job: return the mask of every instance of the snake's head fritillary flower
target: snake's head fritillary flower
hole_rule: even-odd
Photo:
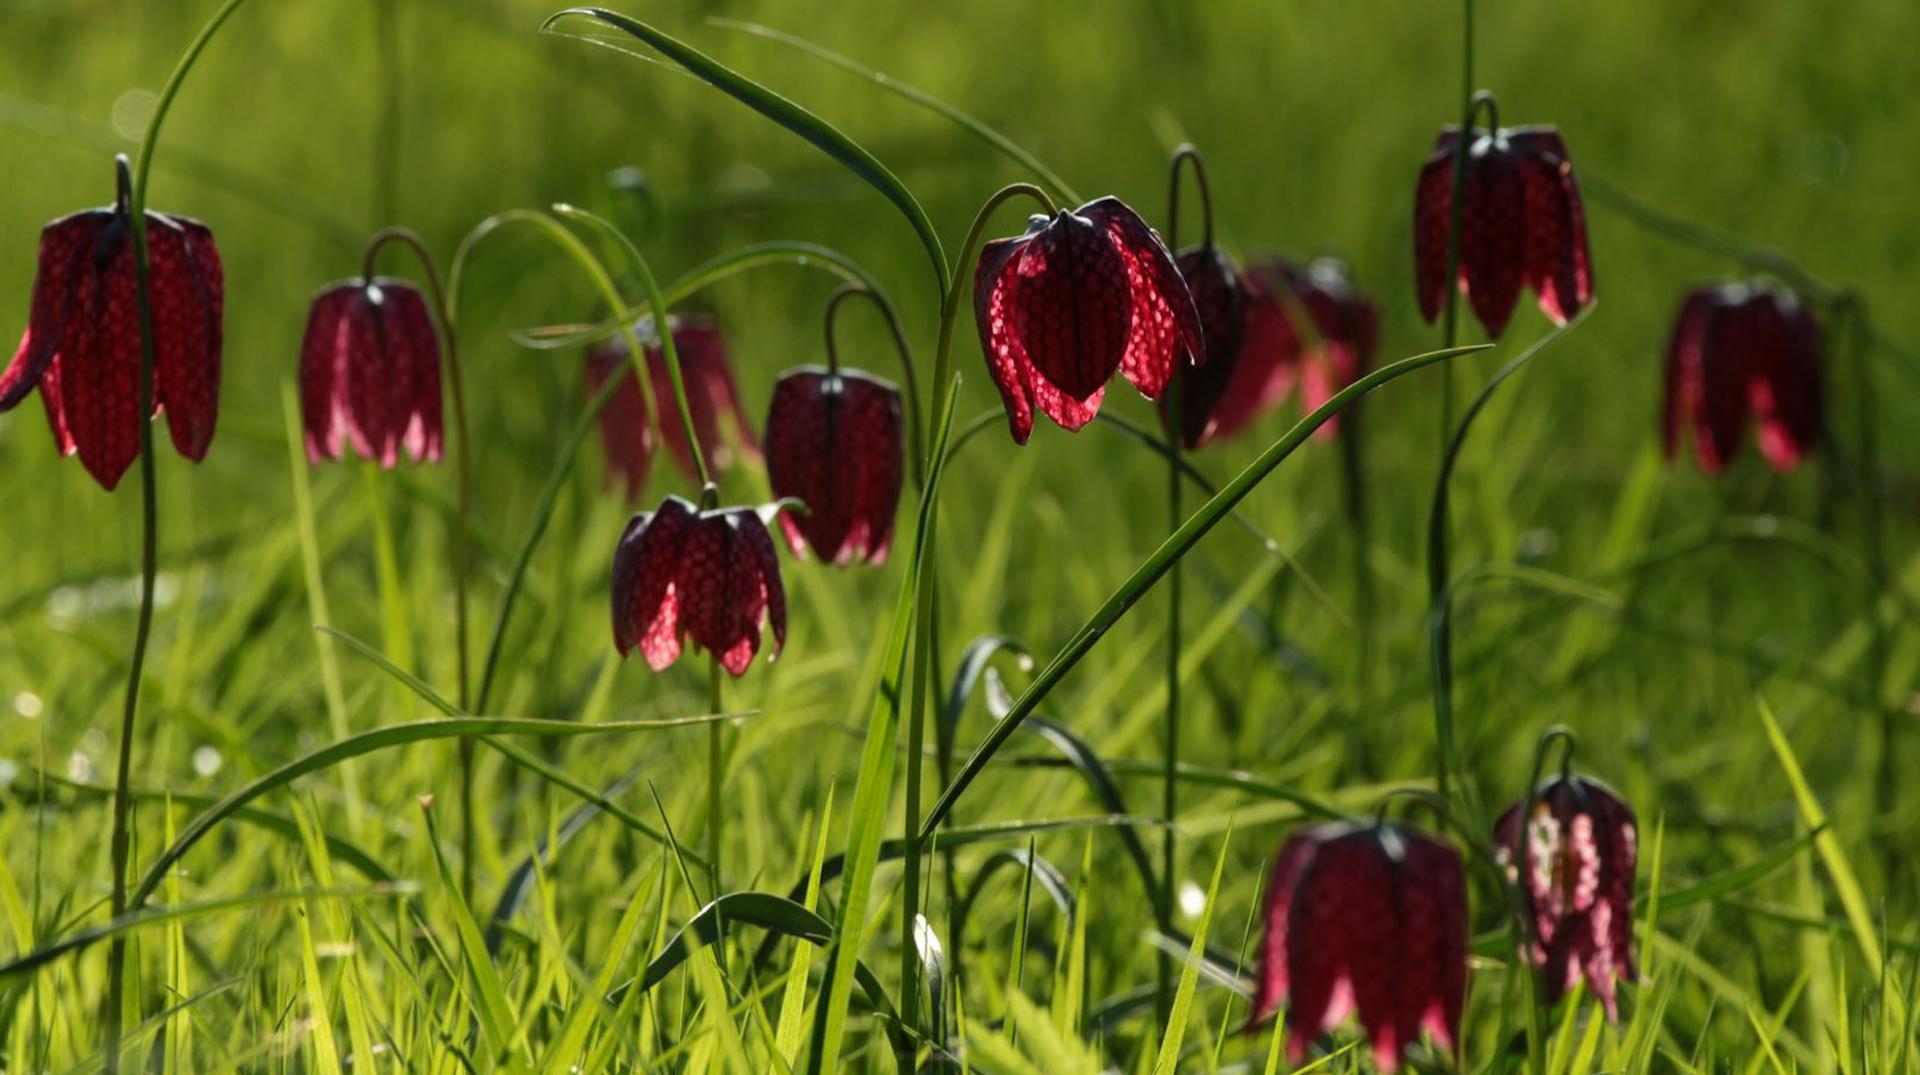
[[[1566,146],[1552,126],[1496,127],[1471,129],[1467,146],[1459,242],[1458,284],[1489,336],[1501,335],[1524,287],[1534,289],[1544,314],[1562,325],[1593,299],[1593,279],[1581,196]],[[1418,298],[1423,315],[1431,323],[1444,308],[1455,159],[1461,129],[1453,125],[1442,130],[1419,176],[1415,201],[1415,255]]]
[[[1265,925],[1253,1019],[1263,1019],[1286,1002],[1289,1059],[1297,1065],[1311,1041],[1356,1012],[1368,1035],[1378,1066],[1391,1073],[1404,1061],[1406,1050],[1424,1028],[1442,1048],[1452,1052],[1458,1040],[1467,974],[1466,896],[1460,859],[1450,845],[1406,827],[1335,822],[1311,826],[1289,837],[1274,861],[1265,895]]]
[[[1734,456],[1750,415],[1757,419],[1759,444],[1763,455],[1777,471],[1791,471],[1817,444],[1824,430],[1821,331],[1811,314],[1791,293],[1760,282],[1723,284],[1695,289],[1684,302],[1670,341],[1666,373],[1665,450],[1669,459],[1675,454],[1685,425],[1693,425],[1696,456],[1703,470],[1715,474]]]
[[[337,282],[320,291],[313,300],[302,345],[299,374],[306,450],[310,462],[338,459],[348,443],[358,455],[390,470],[403,450],[414,461],[442,459],[443,435],[440,346],[426,300],[415,286],[397,279],[375,278]]]
[[[75,213],[51,222],[42,231],[28,327],[10,364],[0,376],[0,413],[14,408],[37,386],[56,442],[62,455],[78,454],[87,471],[106,489],[113,489],[140,452],[140,412],[142,337],[137,303],[129,181],[123,170],[120,195],[114,206]],[[154,344],[153,412],[165,412],[175,449],[192,461],[202,460],[216,431],[225,278],[211,231],[199,221],[151,211],[145,213]]]
[[[1007,411],[1014,441],[1025,444],[1031,433],[1035,408],[1067,430],[1078,430],[1097,414],[1107,382],[1118,369],[1147,399],[1159,399],[1178,366],[1205,359],[1200,319],[1174,259],[1154,229],[1117,198],[1108,197],[1050,215],[1034,215],[1024,235],[992,241],[984,246],[975,273],[975,313],[982,349]]]
[[[776,552],[771,538],[757,511],[749,507],[703,510],[680,498],[669,496],[655,511],[636,515],[627,526],[615,553],[612,570],[612,607],[614,640],[623,657],[638,649],[655,672],[665,669],[679,657],[684,637],[712,653],[732,676],[741,676],[759,650],[764,626],[771,625],[776,656],[785,643],[786,603]]]
[[[1540,972],[1546,1001],[1551,1005],[1583,976],[1612,1019],[1617,1019],[1615,979],[1634,981],[1637,977],[1632,950],[1632,897],[1637,854],[1636,820],[1632,809],[1604,784],[1571,774],[1546,783],[1534,794],[1530,816],[1524,800],[1508,808],[1495,823],[1495,856],[1518,887],[1532,932],[1526,956]]]
[[[1244,344],[1248,337],[1249,305],[1248,288],[1238,267],[1225,252],[1209,244],[1180,252],[1175,261],[1199,316],[1203,343],[1203,360],[1197,364],[1177,366],[1172,387],[1159,401],[1162,424],[1188,450],[1198,449],[1213,437],[1219,423],[1215,412],[1235,384]]]
[[[721,431],[720,418],[726,414],[736,427],[741,453],[756,459],[759,451],[751,423],[739,398],[723,333],[710,317],[673,317],[670,322],[694,426],[704,456],[716,474],[734,463],[732,447]],[[612,375],[624,378],[600,418],[600,430],[611,479],[623,481],[629,502],[637,500],[648,476],[657,436],[642,390],[628,360],[626,336],[622,332],[587,349],[586,372],[589,394],[597,394]],[[646,346],[650,388],[664,439],[683,471],[692,479],[698,474],[675,406],[671,380],[650,318],[636,324],[636,332]]]
[[[795,556],[804,556],[809,545],[821,559],[842,566],[860,559],[873,564],[885,562],[904,475],[901,396],[895,385],[861,372],[803,368],[784,373],[776,382],[765,428],[768,475],[774,496],[801,500],[805,512],[782,512],[779,520]]]
[[[1378,333],[1378,313],[1370,299],[1354,287],[1346,263],[1334,258],[1318,258],[1304,265],[1274,259],[1251,267],[1248,274],[1254,298],[1253,336],[1242,354],[1247,357],[1272,354],[1280,358],[1253,359],[1270,368],[1290,365],[1297,369],[1303,411],[1311,413],[1359,378],[1372,364]],[[1236,429],[1258,415],[1258,409],[1242,414],[1237,400],[1223,404],[1222,433]],[[1328,440],[1338,433],[1340,420],[1336,415],[1317,430],[1315,436]],[[1265,407],[1257,386],[1247,396],[1247,404]],[[1269,372],[1254,384],[1269,383],[1276,378]],[[1295,324],[1303,315],[1308,325]]]

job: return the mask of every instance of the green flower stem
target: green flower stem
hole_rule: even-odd
[[[423,239],[407,228],[389,227],[377,232],[368,242],[363,260],[362,279],[371,284],[378,253],[388,243],[402,244],[413,252],[427,281],[445,349],[445,363],[454,415],[456,442],[457,521],[453,535],[457,680],[456,699],[463,712],[470,709],[469,587],[471,571],[472,473],[472,441],[453,309],[436,264]],[[458,742],[462,831],[462,896],[471,902],[473,895],[476,843],[474,792],[474,743],[469,737]]]
[[[908,699],[904,839],[900,955],[902,979],[900,1009],[910,1021],[917,1019],[920,965],[914,943],[914,918],[920,911],[921,845],[927,834],[920,822],[929,669],[937,604],[937,503],[925,504],[923,572],[915,598],[912,663]],[[1050,214],[1055,206],[1044,190],[1029,183],[1018,183],[1000,189],[983,202],[958,252],[954,270],[946,275],[947,287],[942,301],[930,412],[944,415],[950,410],[958,382],[952,374],[952,340],[972,275],[967,268],[976,256],[986,228],[997,208],[1019,195],[1033,198]],[[929,445],[926,473],[937,470],[939,444]],[[935,498],[936,492],[930,488],[922,495]]]
[[[142,498],[141,593],[119,736],[112,815],[110,917],[117,920],[126,912],[127,900],[126,876],[131,845],[131,756],[146,654],[150,642],[157,561],[157,474],[151,421],[156,347],[151,299],[146,208],[153,157],[165,118],[185,78],[212,37],[245,0],[226,0],[189,44],[161,92],[138,149],[138,161],[129,178],[126,158],[117,161],[129,215],[141,340],[141,358],[139,407],[141,448],[140,457]],[[105,1075],[118,1075],[125,1014],[126,944],[124,934],[116,934],[108,949],[108,986],[102,1015]]]
[[[828,302],[825,314],[824,336],[829,372],[838,374],[840,365],[834,330],[835,317],[844,300],[857,296],[864,296],[874,303],[885,321],[901,364],[908,412],[908,453],[911,465],[910,475],[916,490],[924,489],[925,464],[922,428],[923,422],[919,389],[911,352],[897,314],[890,303],[879,293],[860,283],[848,283],[835,291]]]

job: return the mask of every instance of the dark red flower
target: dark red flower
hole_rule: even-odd
[[[1286,1001],[1290,1061],[1298,1063],[1312,1041],[1356,1011],[1369,1036],[1378,1066],[1394,1071],[1423,1027],[1449,1052],[1457,1043],[1467,975],[1466,897],[1461,862],[1451,846],[1405,827],[1332,822],[1295,832],[1276,856],[1265,895],[1265,930],[1253,1018],[1262,1019]]]
[[[141,343],[130,213],[125,190],[114,207],[79,212],[54,221],[42,230],[29,324],[10,365],[0,377],[0,413],[13,408],[34,388],[39,387],[58,449],[65,455],[78,453],[85,468],[104,488],[113,489],[141,450],[140,414]],[[224,292],[222,268],[211,231],[198,221],[150,211],[146,213],[154,342],[153,413],[165,412],[175,449],[194,462],[203,458],[213,437],[217,418]]]
[[[442,457],[443,431],[439,344],[426,301],[414,286],[398,279],[347,280],[329,286],[315,295],[304,336],[299,369],[306,451],[310,462],[338,459],[348,442],[359,455],[391,469],[403,448],[413,461],[437,461]]]
[[[612,571],[613,634],[623,658],[637,647],[655,672],[664,669],[680,656],[683,636],[716,655],[722,667],[735,677],[743,674],[760,647],[763,624],[771,623],[776,656],[784,644],[786,629],[785,595],[773,542],[755,509],[741,508],[702,511],[681,498],[668,496],[654,512],[636,515],[627,526],[615,553]]]
[[[1107,381],[1118,369],[1148,398],[1158,400],[1178,366],[1205,359],[1200,320],[1177,266],[1156,232],[1119,199],[1107,197],[1050,217],[1035,214],[1025,235],[992,241],[983,248],[975,275],[976,321],[989,371],[1003,398],[1015,442],[1026,443],[1036,408],[1067,430],[1080,429],[1097,414]]]
[[[1637,832],[1634,811],[1607,787],[1586,777],[1568,776],[1545,783],[1536,793],[1523,835],[1521,821],[1526,802],[1514,803],[1495,824],[1496,857],[1519,888],[1532,933],[1526,956],[1539,969],[1546,1002],[1555,1003],[1582,975],[1602,1001],[1610,1019],[1618,1019],[1614,980],[1637,980],[1632,950],[1632,900],[1637,851]],[[1521,844],[1526,844],[1523,867]]]
[[[1791,293],[1757,282],[1724,284],[1696,289],[1687,298],[1676,321],[1668,352],[1664,436],[1666,456],[1674,456],[1685,424],[1693,424],[1696,455],[1703,470],[1717,473],[1737,450],[1750,413],[1758,418],[1758,439],[1763,455],[1777,471],[1790,471],[1818,442],[1824,430],[1820,329],[1810,313]]]
[[[780,521],[793,554],[803,557],[809,544],[822,559],[843,566],[859,559],[878,565],[886,558],[902,485],[904,457],[900,394],[892,384],[858,371],[835,372],[812,367],[788,371],[776,383],[765,428],[769,483],[776,498],[796,498],[805,505],[805,512],[781,512]]]
[[[732,451],[720,427],[720,414],[729,414],[737,428],[741,451],[750,458],[758,458],[758,444],[733,378],[724,337],[712,318],[690,317],[671,320],[674,341],[697,437],[710,467],[718,474],[733,464]],[[643,394],[629,362],[624,332],[588,348],[586,370],[589,394],[596,394],[617,370],[625,379],[601,415],[600,430],[611,477],[624,478],[629,501],[637,500],[648,476],[656,439]],[[650,319],[636,325],[636,332],[647,346],[649,385],[666,443],[687,476],[698,477],[677,411],[663,351],[656,341]]]
[[[1239,269],[1225,252],[1208,244],[1180,253],[1175,260],[1198,314],[1202,330],[1204,360],[1197,364],[1177,366],[1171,389],[1159,399],[1162,425],[1188,450],[1198,449],[1211,438],[1218,424],[1214,413],[1236,379],[1244,343],[1248,337],[1249,295]]]
[[[1497,337],[1505,328],[1524,285],[1537,293],[1541,310],[1556,323],[1564,323],[1592,300],[1592,273],[1581,197],[1567,150],[1557,130],[1549,125],[1473,130],[1467,154],[1457,282],[1489,335]],[[1460,128],[1450,125],[1440,133],[1418,179],[1415,207],[1416,290],[1423,315],[1431,323],[1444,307],[1454,163]]]
[[[1378,333],[1378,315],[1373,303],[1353,286],[1346,264],[1334,258],[1318,258],[1304,266],[1276,259],[1251,267],[1248,274],[1260,323],[1255,334],[1264,337],[1257,347],[1251,339],[1244,353],[1250,355],[1271,350],[1298,368],[1303,413],[1314,411],[1361,376],[1372,364]],[[1222,411],[1222,433],[1228,432],[1256,416]],[[1318,428],[1315,435],[1326,440],[1336,435],[1341,421],[1337,416]],[[1301,332],[1293,322],[1302,311],[1311,322],[1312,332]]]

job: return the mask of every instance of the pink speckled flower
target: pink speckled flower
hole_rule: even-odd
[[[1402,826],[1329,822],[1295,832],[1276,855],[1265,896],[1265,931],[1252,1018],[1260,1020],[1287,1002],[1288,1057],[1297,1065],[1311,1042],[1355,1012],[1368,1033],[1377,1064],[1391,1073],[1404,1061],[1406,1049],[1424,1028],[1447,1051],[1457,1047],[1467,976],[1466,896],[1460,859],[1450,845]]]
[[[1496,856],[1519,887],[1532,934],[1526,956],[1539,970],[1547,1003],[1554,1003],[1583,975],[1612,1020],[1617,1018],[1615,980],[1637,980],[1632,948],[1633,885],[1637,854],[1637,833],[1634,811],[1602,783],[1580,776],[1567,776],[1543,784],[1534,797],[1531,817],[1521,826],[1525,801],[1514,803],[1495,823]]]
[[[776,552],[767,528],[751,507],[703,511],[681,498],[669,496],[654,512],[636,515],[628,525],[615,552],[612,571],[612,616],[614,640],[623,657],[638,648],[654,671],[663,670],[679,657],[685,637],[716,655],[722,667],[735,677],[742,676],[760,647],[763,625],[771,624],[776,656],[785,642],[786,604]]]
[[[439,345],[425,299],[414,285],[394,278],[341,281],[320,291],[313,300],[301,350],[299,374],[306,453],[311,462],[339,459],[347,443],[360,455],[390,470],[403,449],[413,461],[439,461],[444,450]]]
[[[901,397],[894,385],[856,370],[834,371],[811,367],[787,371],[776,382],[765,429],[769,481],[775,497],[798,499],[806,510],[780,513],[780,522],[794,555],[804,556],[809,545],[822,560],[842,566],[858,561],[882,564],[888,551],[904,473]]]

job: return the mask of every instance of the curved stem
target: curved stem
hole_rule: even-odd
[[[565,219],[583,222],[595,228],[612,241],[627,259],[629,269],[640,283],[652,315],[655,332],[663,354],[684,436],[695,464],[697,480],[703,488],[715,483],[692,416],[684,381],[684,374],[669,319],[668,305],[653,273],[637,247],[611,222],[586,210],[557,202],[552,208],[553,213]],[[635,350],[633,359],[637,376],[646,377],[644,354]],[[616,291],[607,297],[610,308],[620,309],[621,301]]]
[[[129,217],[141,345],[138,410],[142,501],[141,576],[140,599],[118,743],[110,844],[111,878],[110,914],[117,920],[127,909],[126,875],[131,845],[131,758],[146,654],[150,640],[158,556],[157,479],[152,429],[156,346],[151,296],[146,208],[152,162],[164,120],[186,76],[214,35],[244,0],[226,0],[189,44],[160,93],[138,149],[137,165],[130,168],[125,155],[116,158],[117,182]],[[124,934],[116,934],[110,945],[104,1019],[104,1069],[107,1075],[118,1075],[123,1031],[126,947]]]
[[[931,413],[940,414],[944,409],[944,392],[950,390],[951,344],[960,305],[972,276],[966,267],[976,256],[984,230],[992,215],[1003,203],[1020,196],[1034,199],[1048,215],[1057,211],[1054,203],[1043,189],[1028,183],[1015,183],[1001,188],[988,198],[977,213],[958,252],[955,270],[948,274],[950,282],[942,302],[940,326],[935,358],[935,376],[930,390],[935,393]]]
[[[394,226],[381,229],[368,242],[363,259],[362,278],[371,285],[379,251],[391,242],[403,245],[412,251],[427,281],[445,347],[447,373],[456,431],[457,522],[454,531],[454,547],[457,702],[463,712],[470,712],[469,586],[471,573],[472,467],[472,442],[453,311],[436,264],[423,239],[410,229]],[[474,777],[474,742],[468,737],[458,741],[462,835],[462,895],[470,901],[473,895],[476,848]]]
[[[1449,208],[1443,329],[1443,346],[1455,347],[1458,337],[1459,271],[1463,222],[1466,167],[1472,137],[1473,121],[1478,105],[1474,92],[1474,0],[1463,0],[1463,49],[1460,130],[1455,144]],[[1440,439],[1443,447],[1451,433],[1453,400],[1451,371],[1443,371],[1440,398]],[[1444,794],[1447,785],[1443,775],[1440,786]]]
[[[518,554],[499,610],[474,696],[476,709],[484,712],[489,698],[510,617],[534,549],[544,535],[562,484],[581,443],[591,430],[593,419],[603,410],[622,380],[612,377],[575,428],[558,466],[544,491],[527,538]],[[451,262],[447,279],[450,324],[457,319],[465,266],[480,241],[509,224],[530,224],[573,259],[611,308],[622,309],[617,289],[601,262],[576,235],[546,213],[519,208],[483,220],[462,241]],[[651,404],[644,362],[645,350],[631,321],[622,325],[631,356],[637,356],[637,374],[644,398]],[[656,324],[665,325],[663,304],[655,307]]]
[[[1162,834],[1161,885],[1156,909],[1159,929],[1164,934],[1171,934],[1176,884],[1178,780],[1180,733],[1181,600],[1182,594],[1181,563],[1176,559],[1168,572],[1168,638],[1166,647],[1162,817],[1165,823]],[[1178,436],[1167,436],[1168,464],[1167,506],[1169,534],[1177,532],[1182,522],[1180,447]],[[1156,1011],[1159,1025],[1167,1025],[1173,1000],[1173,956],[1163,949],[1157,962]],[[1170,413],[1180,414],[1178,395],[1181,389],[1178,379],[1168,387]],[[1180,156],[1176,154],[1173,186],[1177,188],[1178,163]],[[1177,189],[1171,192],[1171,201],[1177,205]]]
[[[1214,245],[1213,214],[1210,185],[1202,158],[1197,148],[1188,142],[1176,148],[1171,158],[1169,177],[1168,225],[1166,239],[1169,249],[1178,252],[1180,189],[1180,180],[1183,163],[1190,165],[1200,194],[1202,211],[1202,236],[1200,247],[1206,250]]]
[[[842,303],[850,297],[864,296],[875,304],[886,323],[902,367],[909,422],[909,454],[912,466],[910,472],[916,490],[923,489],[925,463],[922,436],[922,415],[918,384],[910,348],[898,317],[891,304],[881,295],[864,284],[855,282],[842,285],[829,299],[824,316],[824,334],[829,372],[838,374],[840,365],[834,329],[836,315]]]
[[[724,773],[722,734],[722,724],[716,720],[708,725],[708,866],[712,894],[717,898],[724,890],[722,886],[723,792],[722,786]],[[722,685],[721,670],[717,657],[709,653],[708,712],[720,713]]]

